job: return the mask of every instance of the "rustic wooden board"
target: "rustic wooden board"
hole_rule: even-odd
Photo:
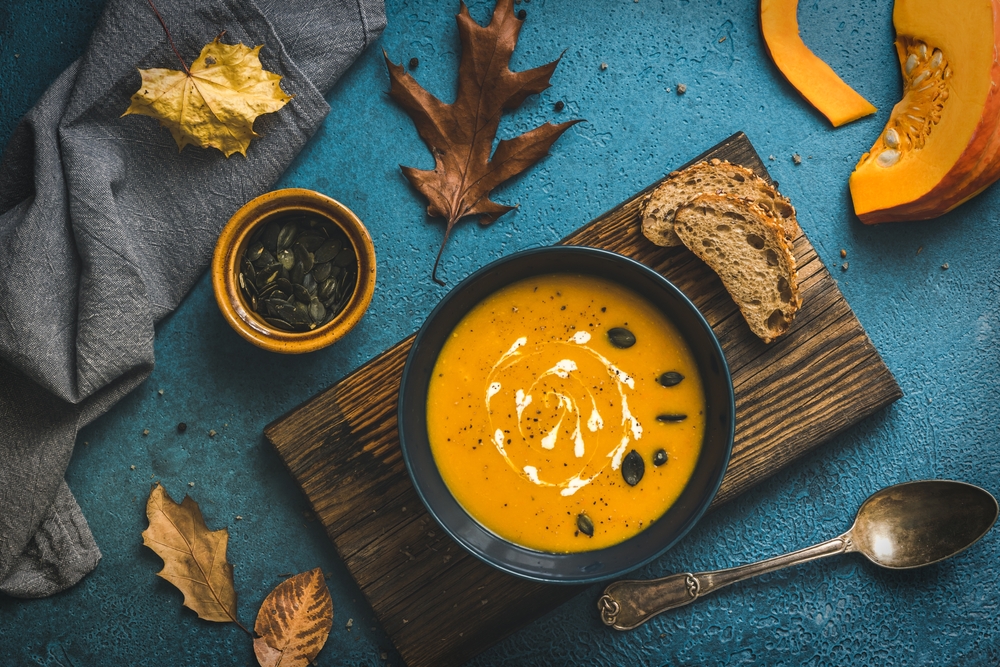
[[[303,489],[340,554],[404,659],[412,667],[457,665],[576,594],[581,588],[530,583],[502,573],[464,552],[427,514],[412,486],[402,460],[397,433],[396,411],[401,372],[413,339],[412,335],[264,429],[265,433]],[[718,336],[731,369],[736,398],[736,436],[732,459],[713,507],[735,497],[794,460],[903,394],[806,237],[801,234],[794,244],[804,305],[788,335],[767,347],[751,333],[715,274],[683,248],[660,249],[643,238],[638,225],[639,204],[653,185],[562,240],[561,244],[588,245],[615,251],[647,264],[675,283],[700,308]],[[767,179],[766,169],[745,135],[738,133],[694,160],[718,158],[745,165]]]

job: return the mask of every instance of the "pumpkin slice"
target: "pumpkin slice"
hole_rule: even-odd
[[[792,86],[836,127],[876,112],[876,108],[844,82],[824,61],[819,58],[805,45],[800,36],[797,19],[797,0],[760,0],[760,21],[765,47],[775,64]]]
[[[856,214],[867,224],[938,217],[977,194],[1000,176],[1000,62],[996,59],[1000,42],[1000,0],[896,0],[893,17],[897,34],[896,47],[901,65],[904,94],[872,149],[863,155],[849,181]]]

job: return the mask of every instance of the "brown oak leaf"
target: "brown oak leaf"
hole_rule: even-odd
[[[332,601],[321,570],[317,568],[290,578],[279,584],[265,599],[258,613],[255,625],[254,651],[259,663],[263,667],[304,667],[312,662],[324,645],[332,628],[333,612]]]
[[[546,155],[551,146],[567,128],[582,120],[574,120],[557,124],[548,123],[511,139],[501,140],[491,156],[491,150],[503,110],[514,110],[530,95],[539,93],[550,87],[549,80],[559,61],[521,72],[510,71],[509,64],[522,23],[514,15],[513,0],[498,0],[490,24],[483,28],[472,19],[465,4],[461,3],[457,21],[462,51],[458,74],[457,96],[453,104],[446,104],[422,88],[402,66],[392,63],[385,53],[391,84],[389,94],[410,116],[420,136],[435,157],[435,169],[429,170],[401,167],[405,176],[428,200],[427,215],[445,218],[447,226],[431,277],[440,285],[435,273],[445,245],[455,224],[463,217],[478,215],[483,226],[489,224],[514,207],[495,203],[489,199],[490,192],[501,183],[526,170]]]
[[[184,595],[184,605],[195,611],[200,618],[211,621],[239,623],[236,617],[237,600],[233,582],[233,567],[225,559],[229,532],[225,529],[209,531],[196,502],[187,495],[179,505],[172,499],[160,483],[151,490],[146,509],[149,526],[142,534],[144,543],[163,559],[165,567],[157,574],[177,587]]]

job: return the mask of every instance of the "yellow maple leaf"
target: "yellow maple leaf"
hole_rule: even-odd
[[[252,49],[241,44],[232,45],[222,44],[218,38],[205,46],[188,71],[159,68],[140,70],[143,85],[131,98],[131,104],[123,115],[135,114],[151,116],[169,129],[180,150],[189,144],[220,149],[227,157],[237,152],[245,155],[252,138],[258,135],[253,130],[253,122],[260,115],[277,111],[291,99],[280,87],[281,76],[264,70],[258,56],[262,44]]]

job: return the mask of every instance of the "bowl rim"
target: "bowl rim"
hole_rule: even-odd
[[[476,558],[502,571],[522,579],[544,583],[567,584],[588,584],[611,579],[650,563],[670,549],[692,529],[706,512],[719,489],[731,458],[735,432],[735,398],[731,375],[725,355],[716,335],[702,313],[684,293],[666,278],[641,262],[614,252],[588,246],[558,245],[523,250],[491,262],[463,279],[436,305],[415,335],[402,372],[396,417],[402,456],[412,483],[425,508],[447,534]],[[677,532],[668,541],[644,556],[622,566],[602,572],[552,575],[513,565],[490,554],[472,544],[443,520],[428,497],[424,482],[415,470],[407,440],[404,412],[408,406],[406,392],[413,382],[414,360],[436,319],[458,295],[502,265],[528,257],[550,253],[569,254],[604,258],[645,275],[671,294],[688,310],[700,328],[706,333],[711,356],[720,363],[719,374],[726,388],[723,407],[728,419],[721,467]],[[655,524],[622,542],[597,550],[565,554],[536,551],[509,541],[497,535],[481,524],[465,510],[442,481],[452,501],[470,521],[484,533],[513,551],[551,560],[588,554],[593,555],[625,550],[630,542],[650,531]],[[536,272],[521,276],[494,288],[490,294],[518,280],[545,273]],[[618,283],[615,276],[599,276]],[[684,491],[671,507],[677,506],[683,496]],[[422,440],[429,440],[425,433]]]
[[[230,219],[221,232],[215,247],[211,268],[211,275],[216,302],[224,318],[241,337],[261,348],[278,353],[307,353],[326,347],[346,335],[360,320],[371,302],[376,280],[376,263],[374,245],[369,232],[357,215],[338,201],[321,193],[303,188],[286,188],[268,192],[247,202]],[[243,302],[237,282],[237,266],[251,235],[258,226],[273,216],[300,211],[320,216],[338,225],[354,248],[358,265],[357,280],[353,294],[342,311],[330,322],[308,332],[287,332],[270,327],[249,310]]]

